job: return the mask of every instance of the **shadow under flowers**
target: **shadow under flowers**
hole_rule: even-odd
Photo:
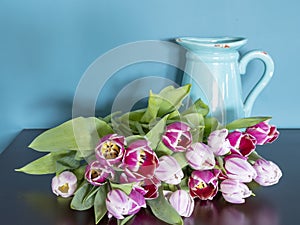
[[[193,214],[188,218],[184,218],[184,224],[187,225],[264,225],[280,225],[279,216],[275,207],[266,199],[256,197],[247,200],[246,204],[236,205],[227,203],[221,198],[211,201],[204,201],[196,200]],[[23,193],[22,197],[27,205],[30,206],[25,210],[28,210],[35,215],[37,215],[36,220],[40,220],[42,224],[69,225],[91,225],[95,224],[94,217],[94,213],[93,209],[82,211],[77,211],[70,209],[70,203],[71,199],[56,198],[55,196],[43,193],[31,193]],[[130,225],[163,225],[168,224],[159,220],[153,215],[149,209],[143,209],[127,223]],[[97,225],[117,225],[117,220],[113,218],[108,220],[107,214]]]

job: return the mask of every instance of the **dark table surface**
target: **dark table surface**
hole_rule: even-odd
[[[221,199],[213,201],[197,201],[195,210],[191,217],[183,219],[186,225],[200,224],[211,225],[288,225],[299,225],[300,209],[299,211],[300,197],[300,177],[299,172],[300,162],[300,129],[281,129],[279,139],[274,143],[258,147],[257,151],[267,159],[273,161],[279,165],[283,172],[283,176],[278,184],[270,187],[265,187],[255,190],[256,197],[252,197],[248,198],[245,204],[239,205],[225,204]],[[50,184],[52,176],[45,175],[39,176],[33,176],[13,171],[44,154],[32,150],[27,147],[34,138],[44,130],[31,129],[22,131],[0,156],[0,174],[1,180],[0,203],[0,224],[7,225],[35,225],[39,224],[48,225],[87,225],[94,224],[94,218],[92,210],[80,212],[69,209],[69,204],[68,200],[56,198],[52,193]],[[150,212],[142,209],[130,224],[136,225],[161,224],[165,224],[156,219]],[[105,217],[99,224],[116,224],[115,220],[109,220]]]

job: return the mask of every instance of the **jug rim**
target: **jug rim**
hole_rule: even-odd
[[[187,47],[186,45],[193,45],[198,47],[202,47],[220,49],[236,49],[242,46],[247,43],[248,39],[243,37],[230,37],[226,36],[222,37],[191,37],[187,36],[185,37],[181,37],[174,39],[177,43]]]

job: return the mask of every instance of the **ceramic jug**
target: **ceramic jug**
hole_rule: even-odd
[[[237,37],[203,38],[186,37],[176,38],[176,42],[187,49],[186,58],[185,69],[182,81],[183,85],[188,83],[192,84],[190,97],[194,101],[200,98],[210,107],[210,114],[218,119],[220,123],[225,124],[230,122],[236,119],[250,116],[254,101],[270,80],[274,71],[274,66],[272,58],[265,51],[254,50],[247,53],[241,58],[238,49],[247,42],[247,38]],[[261,78],[247,96],[244,101],[242,95],[241,74],[245,74],[247,65],[252,59],[260,59],[264,64],[265,70]]]

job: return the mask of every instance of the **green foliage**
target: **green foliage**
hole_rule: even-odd
[[[159,197],[155,199],[151,200],[148,200],[147,203],[150,207],[154,215],[161,220],[169,224],[178,225],[183,225],[183,221],[181,217],[177,212],[169,203],[166,199],[163,194],[162,188],[160,188],[159,191]]]
[[[94,205],[95,195],[98,192],[95,192],[95,187],[84,181],[82,185],[79,187],[75,193],[70,205],[72,209],[78,210],[81,211],[89,209]]]
[[[271,119],[271,117],[247,117],[249,118],[244,118],[238,119],[226,125],[226,127],[228,130],[232,130],[244,128],[252,126],[264,121]]]
[[[79,117],[68,121],[39,135],[29,146],[29,147],[34,149],[38,151],[47,152],[51,152],[68,150],[72,150],[81,151],[83,156],[85,156],[84,152],[88,150],[93,150],[100,139],[98,138],[108,134],[113,133],[112,128],[106,123],[102,120],[92,117],[87,118]]]
[[[96,223],[97,225],[104,216],[107,212],[106,205],[106,199],[108,191],[107,185],[104,185],[99,187],[95,197],[94,204],[95,224]]]

